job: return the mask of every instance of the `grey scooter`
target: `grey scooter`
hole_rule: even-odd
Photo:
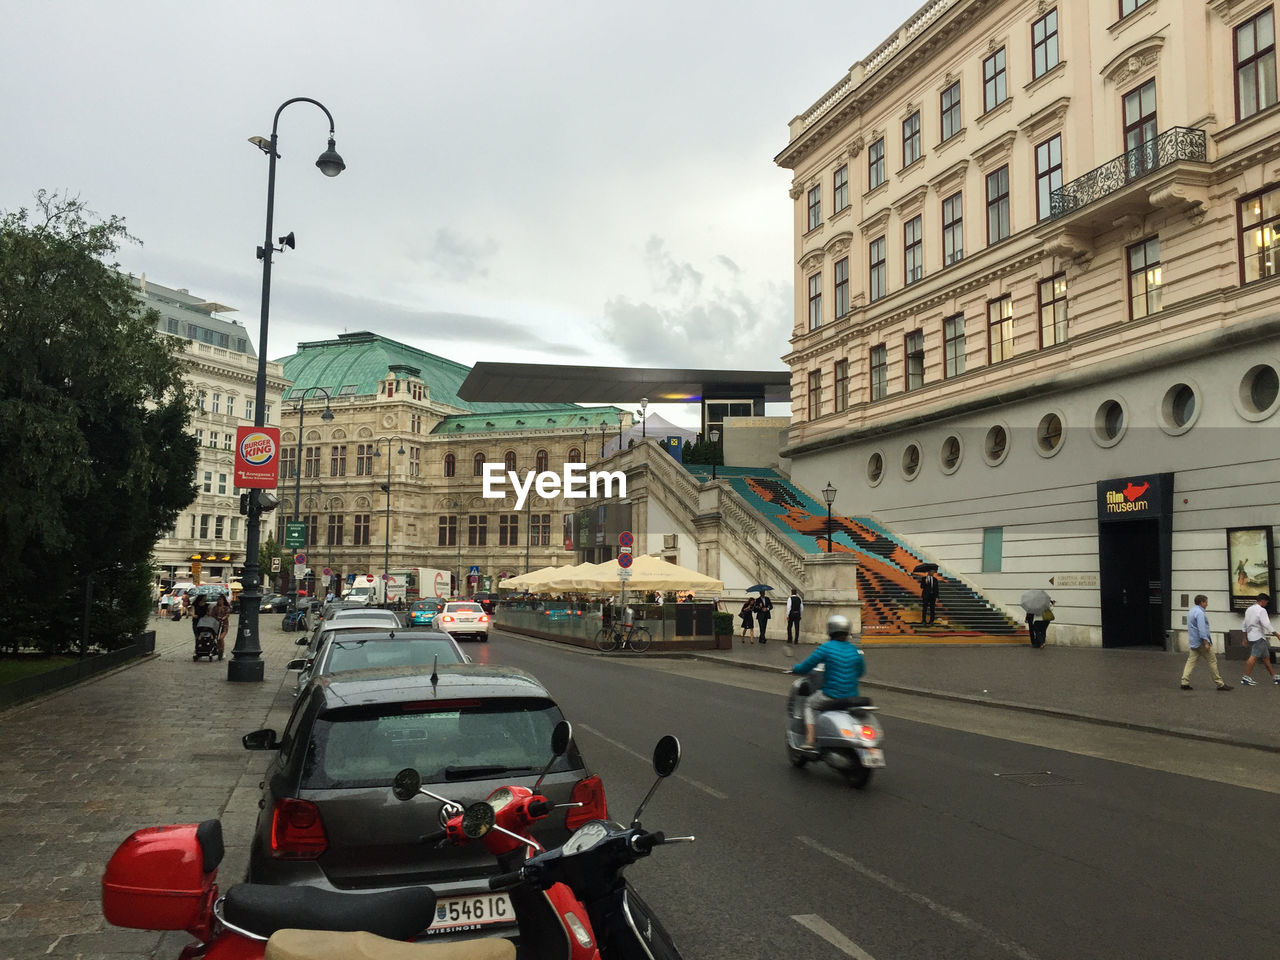
[[[885,765],[882,743],[883,729],[876,715],[877,709],[867,697],[828,699],[815,706],[815,750],[805,749],[806,734],[804,716],[804,706],[810,693],[822,685],[801,675],[793,682],[787,702],[786,750],[791,764],[800,769],[813,760],[824,762],[842,774],[850,785],[857,789],[865,788],[870,781],[873,771]]]

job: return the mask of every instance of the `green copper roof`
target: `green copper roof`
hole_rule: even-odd
[[[566,417],[578,407],[568,403],[517,404],[506,402],[474,402],[461,400],[456,393],[471,369],[467,366],[370,332],[343,333],[333,340],[298,343],[298,352],[280,359],[285,378],[294,384],[285,395],[286,400],[292,393],[323,386],[334,397],[375,395],[391,369],[398,378],[417,375],[426,383],[432,400],[479,414],[503,414],[514,411],[557,411]]]
[[[549,430],[571,428],[599,432],[601,425],[606,426],[608,436],[612,437],[618,428],[620,410],[615,407],[572,407],[564,409],[567,405],[562,405],[560,410],[549,409],[557,406],[552,404],[540,404],[517,410],[510,409],[512,405],[507,405],[507,413],[454,415],[442,420],[431,432],[438,435],[473,434],[495,431],[530,430]]]

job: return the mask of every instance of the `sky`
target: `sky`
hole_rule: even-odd
[[[367,329],[468,365],[482,360],[718,369],[782,369],[793,317],[791,174],[771,159],[787,144],[787,127],[914,11],[862,0],[587,2],[335,2],[331,0],[197,3],[0,0],[0,124],[7,145],[0,163],[0,211],[32,206],[40,188],[77,196],[101,216],[121,215],[140,244],[122,247],[117,260],[127,272],[228,305],[258,343],[268,162],[248,137],[270,136],[277,107],[292,97],[311,97],[329,108],[346,171],[330,180],[313,166],[327,144],[328,119],[311,103],[294,103],[280,114],[273,236],[295,233],[296,247],[273,258],[268,357],[292,354],[297,343]],[[697,424],[696,408],[655,407],[674,423]]]

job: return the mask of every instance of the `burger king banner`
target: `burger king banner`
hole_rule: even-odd
[[[242,488],[274,489],[278,486],[279,456],[279,429],[274,427],[238,426],[236,436],[234,479],[235,485]]]

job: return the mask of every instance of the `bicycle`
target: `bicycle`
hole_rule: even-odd
[[[628,627],[620,623],[603,626],[596,633],[594,643],[597,649],[603,652],[612,652],[620,647],[642,653],[648,650],[652,642],[651,634],[645,627],[636,625]]]

